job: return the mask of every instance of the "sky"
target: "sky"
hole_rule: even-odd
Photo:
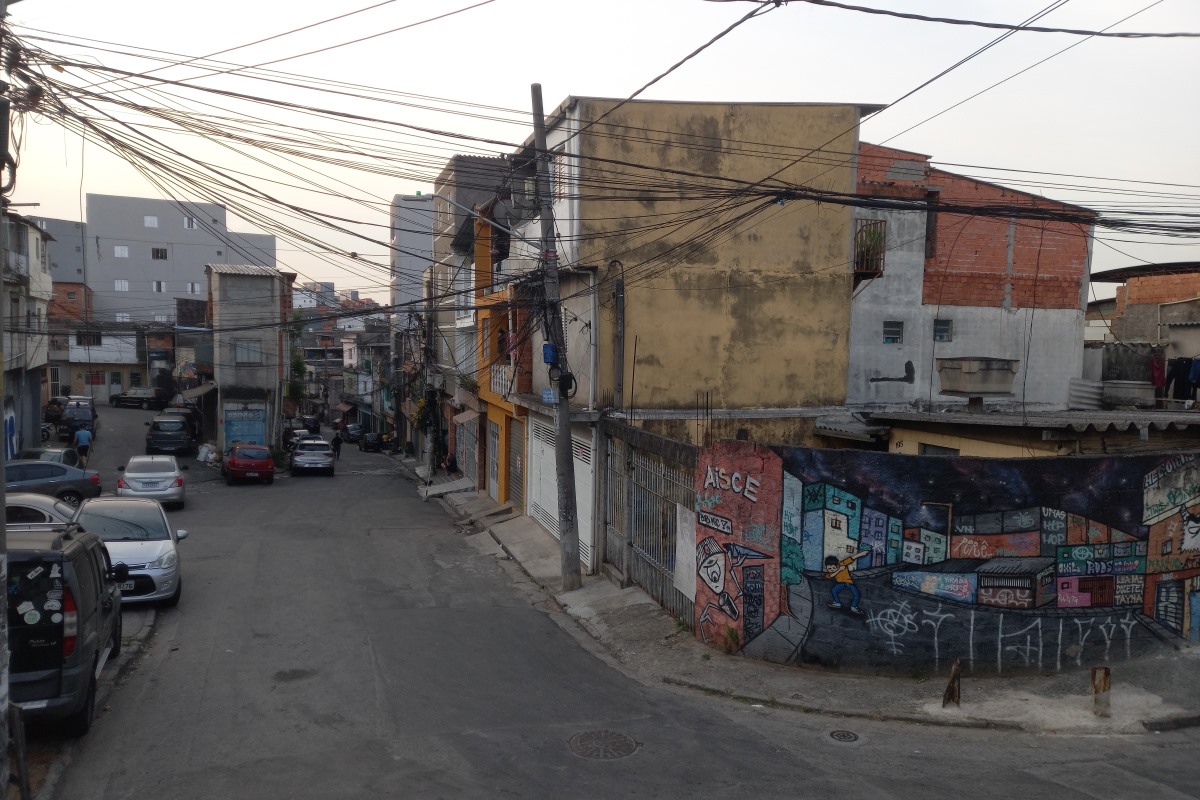
[[[431,193],[438,169],[456,152],[499,155],[530,136],[531,84],[540,83],[547,112],[569,95],[626,98],[752,11],[755,3],[696,0],[358,0],[336,5],[282,0],[212,0],[186,8],[156,0],[22,0],[9,8],[11,31],[24,42],[59,58],[167,79],[151,92],[130,92],[126,83],[104,82],[109,99],[173,108],[204,118],[219,116],[290,125],[331,141],[355,137],[365,151],[387,146],[387,156],[355,156],[358,168],[325,163],[316,168],[279,153],[172,132],[135,109],[95,106],[128,141],[149,134],[173,148],[173,157],[218,166],[250,190],[340,221],[338,230],[318,227],[298,213],[285,223],[308,236],[306,241],[278,241],[279,267],[385,302],[387,207],[393,194]],[[908,93],[1006,32],[880,16],[793,0],[739,25],[641,94],[642,99],[755,102],[848,102],[891,106],[863,124],[861,139],[930,155],[936,166],[1098,209],[1147,208],[1195,213],[1200,205],[1200,110],[1195,85],[1200,72],[1200,38],[1089,38],[1061,33],[1017,32],[907,98]],[[13,120],[20,162],[12,202],[29,215],[80,220],[86,193],[160,197],[164,193],[122,159],[83,139],[53,115],[24,113]],[[930,16],[1019,24],[1050,8],[1035,24],[1057,28],[1150,32],[1200,32],[1200,3],[1190,0],[856,0],[859,5]],[[1152,262],[1200,260],[1200,238],[1154,238],[1098,230],[1092,272]],[[187,89],[188,84],[297,105],[293,109]],[[262,222],[231,207],[231,230],[264,231]],[[301,110],[314,106],[373,120],[333,121]],[[211,55],[227,74],[179,62]],[[40,68],[48,76],[81,84],[78,71]],[[300,88],[318,79],[335,92]],[[1111,285],[1097,284],[1093,297],[1111,296]],[[184,199],[200,199],[181,186],[171,190]]]

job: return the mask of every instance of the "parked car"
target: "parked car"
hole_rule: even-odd
[[[358,450],[366,452],[382,452],[383,446],[382,435],[376,432],[362,433],[358,441]]]
[[[73,515],[76,507],[49,495],[27,492],[6,493],[5,504],[6,524],[22,524],[67,523]]]
[[[314,416],[304,416],[301,421],[304,429],[311,433],[320,434],[321,426],[319,419]]]
[[[120,585],[124,602],[159,601],[166,606],[177,606],[182,594],[182,569],[177,543],[188,536],[186,530],[172,531],[160,502],[152,499],[108,496],[85,500],[71,519],[85,530],[99,535],[104,541],[114,564],[123,563],[128,567],[128,578]]]
[[[169,392],[155,387],[135,387],[110,396],[109,400],[112,407],[138,407],[145,410],[152,409],[161,409],[165,407],[169,399]]]
[[[184,508],[186,487],[182,470],[187,470],[188,466],[179,464],[173,455],[144,455],[131,457],[126,465],[117,469],[124,474],[117,481],[116,495],[123,497],[145,497],[155,499],[165,504],[172,504],[178,508]]]
[[[98,417],[92,405],[72,401],[72,403],[64,408],[57,425],[57,436],[60,441],[71,441],[76,431],[83,427],[89,428],[95,437],[98,432]]]
[[[300,439],[296,444],[289,457],[289,468],[293,475],[297,474],[302,471],[322,471],[332,476],[335,472],[333,448],[327,441],[319,439]]]
[[[203,438],[203,434],[202,413],[197,409],[186,406],[181,406],[169,405],[162,410],[160,416],[175,416],[184,419],[193,438],[198,441]]]
[[[342,438],[346,441],[351,442],[358,442],[364,432],[363,426],[356,423],[352,423],[347,425],[345,429],[341,431]]]
[[[99,473],[93,470],[87,470],[51,462],[28,460],[14,461],[5,463],[5,476],[6,492],[32,492],[52,496],[76,507],[83,499],[97,497],[102,491]]]
[[[157,453],[180,454],[194,454],[197,450],[197,444],[186,421],[178,416],[159,416],[145,423],[148,428],[145,441],[145,453],[150,456]]]
[[[99,535],[80,532],[66,525],[34,527],[10,526],[6,527],[9,668],[8,699],[21,708],[23,717],[60,720],[70,735],[86,735],[96,717],[97,678],[108,660],[121,652],[121,585],[129,576],[125,566],[114,567]]]
[[[28,448],[19,451],[13,456],[13,460],[37,460],[53,462],[78,467],[81,462],[78,452],[73,448]]]
[[[221,472],[226,479],[227,484],[231,485],[239,480],[256,480],[271,484],[274,478],[275,466],[270,450],[265,445],[249,444],[238,444],[230,448],[222,461]]]

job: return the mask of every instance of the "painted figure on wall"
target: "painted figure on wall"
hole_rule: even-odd
[[[1200,514],[1192,514],[1185,506],[1180,506],[1180,513],[1183,523],[1182,539],[1180,547],[1180,551],[1195,551],[1200,550]]]
[[[709,536],[702,540],[697,548],[698,573],[701,578],[717,597],[716,607],[734,620],[738,618],[739,612],[732,596],[724,589],[727,571],[727,556],[715,538]],[[702,620],[710,609],[706,608]],[[736,586],[736,577],[733,582]]]
[[[851,595],[850,612],[861,615],[863,613],[860,609],[861,594],[851,574],[851,567],[857,559],[870,554],[869,550],[861,550],[840,560],[835,556],[827,556],[824,562],[824,575],[833,581],[831,589],[832,601],[827,605],[832,609],[843,609],[841,594],[843,589],[849,589]]]

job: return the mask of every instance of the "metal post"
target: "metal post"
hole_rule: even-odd
[[[0,740],[3,744],[6,756],[0,760],[0,785],[8,791],[10,772],[7,750],[10,736],[9,723],[9,647],[7,620],[7,608],[4,604],[0,609]],[[9,149],[10,100],[6,97],[0,97],[0,169],[15,169],[15,165],[9,166]],[[0,291],[0,400],[8,394],[4,368],[7,362],[4,344],[4,306],[8,304]],[[8,226],[6,210],[8,202],[6,198],[0,200],[4,212],[0,216],[0,257],[7,262],[9,243],[7,237]],[[7,587],[7,543],[4,529],[0,527],[0,577]],[[7,430],[3,430],[4,442],[0,449],[0,473],[4,470],[7,457]],[[7,17],[7,0],[0,0],[0,24]],[[10,174],[1,191],[10,192],[16,177]],[[0,484],[0,507],[6,504],[5,488]]]
[[[540,202],[540,217],[545,294],[547,310],[548,338],[555,348],[559,378],[559,397],[555,406],[556,428],[556,460],[560,558],[563,592],[581,588],[579,545],[569,399],[575,383],[568,366],[561,309],[558,256],[556,247],[546,133],[540,84],[532,84],[533,118],[535,134],[537,195]]]

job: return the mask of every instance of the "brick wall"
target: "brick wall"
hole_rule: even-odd
[[[964,215],[940,212],[937,219],[937,249],[925,262],[924,303],[931,304],[1024,308],[1079,308],[1088,268],[1088,238],[1091,230],[1074,224]],[[940,187],[940,203],[959,205],[1020,205],[1041,208],[1077,209],[1038,197],[940,170],[933,169],[929,181]]]
[[[1200,274],[1180,274],[1176,275],[1161,275],[1129,278],[1125,286],[1125,304],[1130,305],[1154,304],[1180,301],[1200,297]]]
[[[89,315],[85,315],[85,307],[90,306],[91,291],[82,283],[55,282],[53,286],[53,294],[49,306],[48,313],[49,319],[75,322],[85,320]]]

